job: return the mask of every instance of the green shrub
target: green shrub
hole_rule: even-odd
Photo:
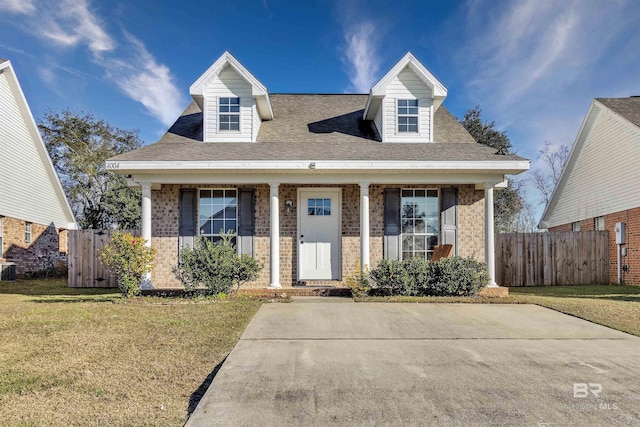
[[[393,260],[383,260],[369,274],[369,280],[366,280],[366,284],[369,288],[367,293],[371,295],[386,296],[400,295],[407,296],[462,296],[473,295],[488,284],[489,279],[487,274],[485,265],[470,258],[455,257],[443,258],[431,265],[427,260],[419,258],[409,258],[403,261]],[[362,280],[364,288],[366,276]]]
[[[235,284],[237,291],[242,284],[256,279],[263,266],[260,262],[245,254],[239,256],[235,247],[231,241],[232,234],[224,234],[219,242],[213,243],[209,240],[201,237],[197,240],[194,248],[183,248],[180,253],[178,266],[173,269],[174,274],[188,292],[193,292],[204,286],[205,293],[215,295],[229,292]]]
[[[370,294],[381,296],[406,295],[415,295],[414,282],[408,275],[401,261],[395,260],[382,260],[375,269],[371,270],[370,275],[372,282]]]
[[[454,256],[452,257],[442,258],[430,266],[429,273],[428,295],[439,296],[467,296],[474,295],[489,283],[489,277],[486,269],[486,265],[471,258],[465,258]]]
[[[356,266],[354,274],[348,276],[346,280],[346,285],[351,289],[352,295],[354,298],[364,297],[370,294],[371,288],[369,281],[368,273],[362,270],[360,266],[360,262],[358,259]]]
[[[121,293],[124,297],[130,297],[136,295],[140,292],[140,286],[141,276],[151,271],[153,267],[153,262],[156,252],[152,247],[145,246],[145,240],[140,237],[136,237],[129,233],[117,231],[112,234],[111,239],[108,244],[104,247],[100,253],[100,261],[108,270],[116,275],[119,289]]]

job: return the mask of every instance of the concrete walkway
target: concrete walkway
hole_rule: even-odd
[[[223,365],[186,426],[237,425],[532,425],[640,425],[640,338],[536,306],[526,305],[346,303],[296,302],[288,304],[266,304],[262,306]]]

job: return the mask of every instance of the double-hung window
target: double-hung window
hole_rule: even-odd
[[[435,247],[438,243],[439,223],[439,213],[438,190],[412,189],[403,189],[401,195],[402,254],[402,258],[418,257],[430,260]]]
[[[576,221],[572,223],[572,231],[576,232],[581,231],[581,225],[580,221]]]
[[[222,233],[233,233],[232,243],[236,245],[237,225],[237,189],[201,189],[199,192],[199,203],[198,207],[199,225],[199,234],[215,243],[220,240]]]
[[[31,243],[32,237],[32,223],[28,222],[26,222],[25,225],[25,235],[24,242],[27,243]]]
[[[398,133],[418,133],[418,99],[399,99],[397,107],[398,125]]]
[[[221,97],[219,100],[219,131],[240,131],[240,98],[234,97]]]

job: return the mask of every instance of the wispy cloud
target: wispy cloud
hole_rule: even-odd
[[[91,54],[91,61],[103,69],[109,81],[116,85],[125,95],[142,104],[150,114],[166,126],[170,125],[179,114],[185,100],[176,87],[170,69],[165,65],[157,62],[142,41],[123,30],[123,36],[120,43],[116,43],[114,36],[108,32],[104,24],[91,9],[87,0],[63,0],[52,3],[46,0],[0,0],[0,10],[15,14],[28,14],[27,24],[19,28],[56,46],[72,49],[87,48]],[[51,69],[41,68],[39,74],[44,81],[50,83],[55,79]],[[56,64],[46,64],[53,68],[57,68],[77,76],[84,74],[74,69]]]
[[[640,63],[640,36],[636,30],[640,12],[632,0],[591,2],[587,8],[582,1],[529,0],[497,4],[488,0],[470,0],[465,6],[464,36],[467,44],[458,52],[457,65],[466,80],[466,93],[473,103],[480,103],[493,121],[504,127],[511,127],[525,135],[520,147],[526,154],[535,153],[545,140],[554,140],[557,135],[575,134],[591,98],[599,96],[612,96],[621,84],[628,84],[627,91],[640,87],[635,71]],[[632,45],[636,53],[619,56],[623,45]],[[572,130],[563,129],[561,122]],[[560,142],[571,144],[572,140]]]
[[[367,93],[375,83],[380,66],[380,62],[377,52],[376,28],[373,22],[367,21],[362,21],[348,26],[344,35],[346,46],[343,60],[347,65],[349,72],[349,78],[351,85],[351,89],[361,93]]]
[[[74,46],[84,44],[95,54],[112,50],[117,46],[112,38],[107,34],[98,18],[89,10],[89,5],[86,0],[64,0],[48,11],[49,15],[43,25],[38,27],[39,35],[57,44],[65,46]]]
[[[36,8],[34,5],[34,0],[0,0],[0,11],[4,11],[21,14],[31,14],[35,12]]]
[[[129,44],[133,47],[130,58],[109,60],[105,62],[108,77],[126,94],[133,99],[143,104],[149,112],[167,126],[173,123],[182,110],[182,96],[174,83],[172,75],[168,67],[158,63],[141,41],[130,34],[124,33]]]

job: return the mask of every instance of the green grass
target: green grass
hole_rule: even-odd
[[[0,425],[182,425],[212,376],[213,372],[233,347],[261,304],[258,300],[243,298],[223,300],[196,299],[192,300],[145,297],[123,300],[114,290],[96,289],[71,289],[61,280],[33,280],[0,283]]]
[[[640,336],[640,287],[612,285],[582,285],[578,286],[557,286],[513,287],[509,289],[509,297],[504,298],[486,297],[371,297],[358,299],[362,301],[414,302],[429,303],[480,303],[535,304],[635,335]]]

